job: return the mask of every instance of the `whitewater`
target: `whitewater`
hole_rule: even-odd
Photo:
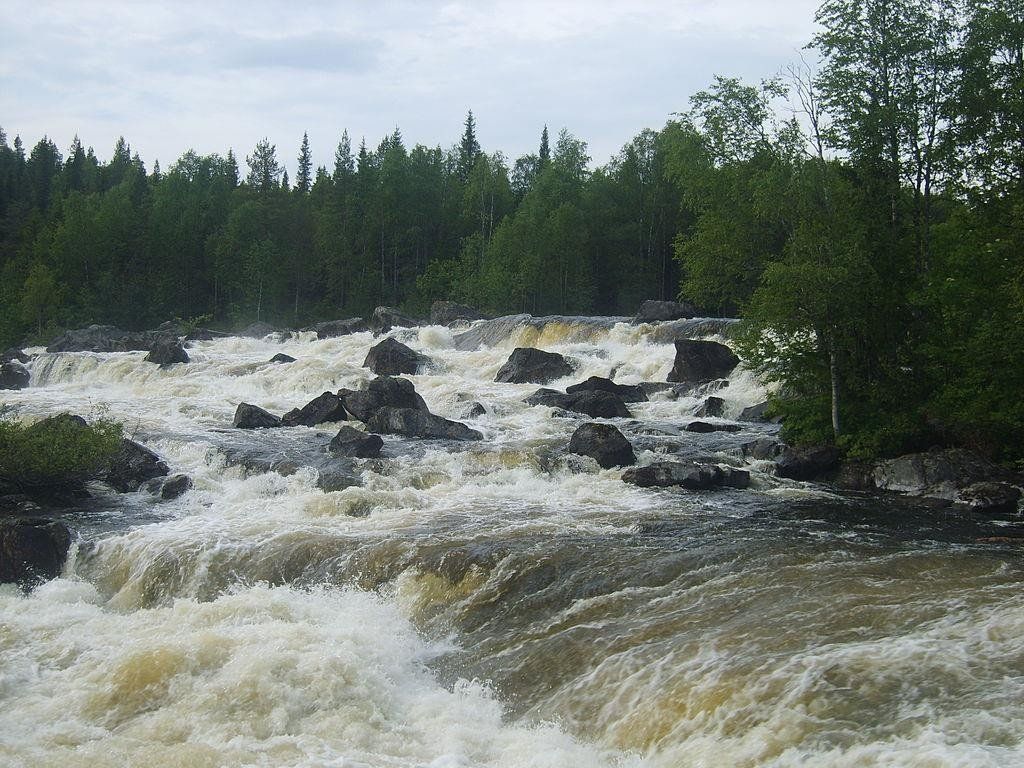
[[[491,767],[1024,766],[1024,568],[1019,547],[980,542],[990,530],[910,501],[777,478],[768,462],[744,461],[743,444],[777,434],[777,425],[742,422],[739,432],[685,432],[709,391],[661,392],[630,406],[635,418],[610,420],[631,440],[641,465],[670,458],[707,460],[752,470],[751,488],[700,492],[628,486],[621,473],[564,450],[574,429],[587,419],[522,402],[538,386],[493,382],[514,347],[531,346],[563,354],[576,366],[572,375],[545,385],[558,389],[597,375],[625,384],[665,381],[673,360],[671,337],[618,319],[558,319],[476,327],[476,337],[436,325],[393,332],[432,363],[412,380],[432,412],[480,430],[484,440],[464,443],[385,436],[382,456],[334,467],[324,448],[339,425],[244,431],[230,428],[236,406],[247,401],[279,415],[329,390],[358,389],[374,376],[362,363],[375,338],[368,332],[321,340],[313,333],[193,342],[188,363],[165,368],[144,361],[145,353],[33,353],[30,388],[4,394],[4,408],[26,422],[61,412],[114,419],[195,484],[172,502],[93,485],[93,498],[65,518],[77,536],[62,576],[25,594],[13,585],[0,586],[0,766],[283,766],[479,768]],[[724,422],[765,398],[764,386],[740,366],[714,395],[725,399]],[[279,352],[297,359],[287,366],[267,362]],[[722,342],[714,323],[693,328]],[[487,412],[468,419],[474,401]]]

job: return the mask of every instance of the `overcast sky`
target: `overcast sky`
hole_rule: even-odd
[[[165,168],[190,147],[202,153],[235,151],[241,161],[263,135],[269,137],[292,173],[303,131],[308,131],[316,164],[333,166],[333,151],[345,127],[356,145],[364,135],[371,148],[398,125],[408,145],[451,146],[460,137],[467,108],[473,110],[484,151],[502,150],[510,159],[535,150],[545,122],[554,134],[563,126],[588,143],[595,164],[602,164],[644,127],[660,128],[672,113],[686,108],[689,95],[707,85],[715,73],[752,80],[778,73],[811,37],[817,0],[661,0],[651,1],[575,0],[472,2],[378,2],[168,0],[162,3],[101,1],[55,2],[0,0],[0,123],[11,141],[17,133],[29,147],[47,133],[65,153],[75,133],[105,161],[121,134],[151,167],[157,157]]]

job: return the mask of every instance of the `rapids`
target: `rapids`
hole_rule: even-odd
[[[66,517],[78,537],[63,576],[26,594],[0,586],[0,766],[286,766],[480,768],[488,766],[1024,766],[1024,567],[1017,547],[977,542],[1006,530],[899,500],[841,493],[833,488],[778,479],[757,464],[751,489],[699,493],[625,485],[619,475],[563,450],[578,421],[521,402],[536,385],[495,384],[493,376],[515,346],[534,345],[573,358],[576,373],[549,385],[558,389],[597,374],[626,384],[666,379],[674,353],[664,330],[607,319],[524,319],[476,324],[464,335],[439,326],[397,330],[398,338],[434,361],[429,371],[411,378],[433,412],[484,432],[483,442],[458,444],[386,436],[383,457],[334,468],[323,450],[334,430],[298,427],[254,433],[229,429],[236,404],[249,401],[279,415],[330,389],[357,388],[373,376],[360,366],[373,337],[220,339],[190,346],[191,363],[162,370],[135,353],[38,354],[31,364],[32,388],[4,394],[4,406],[26,420],[62,411],[114,417],[196,484],[180,499],[158,503],[144,493],[121,496],[96,485],[94,500]],[[705,396],[660,395],[631,407],[635,419],[615,419],[644,464],[674,455],[742,466],[741,445],[777,428],[746,423],[739,433],[681,431]],[[765,397],[759,382],[740,367],[721,391],[727,420]],[[693,333],[718,334],[722,322],[687,325]],[[298,359],[287,366],[266,363],[278,351]],[[484,403],[487,414],[464,418],[472,401]]]

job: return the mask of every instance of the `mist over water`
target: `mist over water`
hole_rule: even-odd
[[[0,766],[427,766],[441,768],[503,766],[1024,766],[1024,570],[1018,548],[976,543],[990,532],[975,524],[893,500],[842,494],[831,488],[782,480],[756,466],[751,489],[708,492],[638,488],[564,449],[579,420],[522,404],[536,385],[496,384],[493,377],[514,346],[531,345],[562,353],[578,366],[556,389],[598,374],[625,384],[666,380],[674,350],[646,326],[565,318],[489,331],[479,325],[473,345],[441,326],[397,331],[396,336],[435,362],[413,381],[432,411],[484,432],[483,442],[458,444],[387,437],[382,459],[356,461],[351,483],[323,491],[323,450],[337,427],[244,431],[229,429],[234,408],[244,400],[280,414],[326,391],[358,387],[373,377],[361,364],[373,339],[368,333],[321,341],[306,333],[284,341],[233,338],[195,344],[189,364],[163,369],[143,361],[144,353],[39,355],[31,365],[33,386],[5,399],[26,420],[62,411],[114,417],[196,485],[174,502],[104,493],[68,520],[80,535],[63,577],[26,594],[0,587]],[[681,433],[705,395],[672,399],[665,393],[630,407],[635,418],[612,420],[632,440],[641,463],[678,456],[741,465],[741,445],[776,428],[750,424],[739,433]],[[765,396],[757,380],[740,368],[722,391],[727,419]],[[278,351],[298,359],[287,366],[266,363]],[[473,401],[485,404],[485,416],[464,418]]]

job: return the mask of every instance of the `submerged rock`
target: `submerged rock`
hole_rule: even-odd
[[[270,428],[283,426],[280,418],[257,406],[245,402],[238,404],[233,420],[233,427],[244,429]]]
[[[295,358],[283,353],[278,353],[273,356],[267,363],[280,364],[289,364],[297,361]]]
[[[367,422],[367,428],[374,432],[385,434],[394,434],[412,437],[459,440],[479,440],[483,438],[483,434],[463,424],[449,420],[423,410],[404,408],[383,407],[374,412]]]
[[[180,342],[176,339],[165,338],[156,341],[153,345],[145,360],[163,366],[167,366],[180,363],[189,363],[190,359]]]
[[[168,465],[153,451],[125,437],[122,441],[120,449],[112,461],[104,479],[117,491],[124,493],[138,491],[147,480],[168,475],[170,471]]]
[[[596,460],[599,465],[605,469],[617,466],[628,466],[636,463],[636,456],[630,443],[616,427],[607,424],[587,423],[577,428],[570,439],[568,449],[570,453],[588,456]]]
[[[707,490],[723,486],[745,488],[749,486],[750,478],[749,472],[729,467],[723,467],[716,465],[691,462],[658,462],[647,466],[631,468],[623,474],[622,481],[642,487],[664,487],[677,486],[692,490]]]
[[[477,418],[486,415],[487,410],[481,403],[473,401],[466,412],[465,418]]]
[[[697,317],[699,313],[696,307],[688,303],[670,301],[644,300],[641,304],[637,314],[633,319],[634,324],[648,323],[692,318]]]
[[[641,385],[621,385],[608,378],[592,376],[582,382],[566,387],[566,393],[570,394],[585,391],[601,391],[608,392],[617,396],[625,403],[648,402],[648,397]]]
[[[27,587],[59,576],[63,568],[71,542],[71,533],[67,526],[57,521],[33,518],[0,522],[0,583],[14,583]]]
[[[478,320],[485,319],[484,315],[472,307],[449,301],[436,301],[431,305],[430,314],[430,324],[435,325],[449,325],[456,322],[472,322]]]
[[[369,368],[372,372],[378,375],[396,376],[402,374],[414,375],[423,367],[429,364],[429,358],[416,352],[406,345],[393,338],[388,338],[371,347],[363,363],[363,367]]]
[[[503,383],[533,383],[542,384],[571,374],[573,369],[562,355],[533,348],[516,348],[496,375],[495,381]]]
[[[22,363],[15,361],[0,363],[0,390],[19,390],[28,387],[30,382],[31,376],[29,371]]]
[[[423,399],[416,391],[412,382],[406,379],[387,376],[380,376],[370,381],[364,389],[356,392],[344,391],[339,393],[346,410],[360,421],[367,422],[378,409],[385,407],[404,408],[427,411],[428,407]]]
[[[332,392],[324,392],[301,408],[291,410],[281,418],[281,425],[286,427],[297,426],[303,426],[312,427],[323,423],[347,420],[346,410],[340,397]]]
[[[717,342],[711,341],[685,339],[674,341],[676,351],[673,367],[666,379],[670,382],[702,383],[726,377],[739,363],[739,358],[726,346]]]
[[[360,458],[374,458],[378,457],[383,446],[383,441],[377,434],[369,434],[353,427],[347,425],[342,427],[329,444],[328,449],[335,455]]]

